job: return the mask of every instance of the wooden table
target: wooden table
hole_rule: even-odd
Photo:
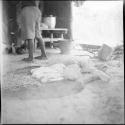
[[[53,48],[53,44],[55,40],[56,41],[64,40],[64,33],[65,35],[68,31],[68,29],[64,28],[60,28],[46,29],[41,27],[40,30],[43,32],[41,33],[46,32],[50,34],[50,37],[43,37],[44,42],[50,42],[51,44],[52,49]],[[60,34],[60,37],[58,38],[54,38],[54,34],[55,34],[58,33]]]

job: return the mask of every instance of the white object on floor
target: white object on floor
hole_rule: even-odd
[[[64,69],[64,78],[68,80],[75,80],[80,79],[81,76],[82,78],[81,69],[78,64],[72,64],[68,66]]]
[[[85,83],[90,81],[96,78],[100,78],[102,81],[107,82],[110,80],[110,76],[104,72],[100,70],[99,70],[95,67],[94,63],[93,63],[89,60],[83,61],[85,60],[81,61],[83,60],[78,60],[75,64],[71,64],[67,66],[65,66],[65,65],[61,63],[52,65],[47,67],[43,66],[45,67],[35,68],[37,69],[32,69],[31,72],[33,77],[39,79],[40,81],[45,83],[48,82],[63,80],[63,79],[75,81],[82,83]],[[89,74],[86,78],[85,76],[85,73],[89,73],[90,75]]]
[[[102,81],[107,82],[110,80],[110,76],[107,74],[99,70],[94,70],[93,73],[93,75],[98,76]]]
[[[88,59],[87,58],[83,59],[85,58],[81,59],[80,58],[77,62],[81,68],[81,72],[84,73],[90,73],[94,70],[96,69],[94,63]]]
[[[104,43],[98,53],[98,58],[104,61],[105,61],[109,60],[113,52],[113,49],[109,46],[105,44]]]
[[[63,70],[65,67],[65,65],[63,64],[55,64],[49,67],[42,67],[34,69],[31,70],[32,76],[38,79],[40,79],[40,81],[45,83],[46,82],[50,82],[54,81],[63,80],[64,79],[63,76]]]

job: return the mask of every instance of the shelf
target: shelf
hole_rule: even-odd
[[[62,38],[41,38],[45,41],[43,42],[52,42],[56,41],[65,40]]]

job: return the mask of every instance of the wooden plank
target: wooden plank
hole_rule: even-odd
[[[52,42],[56,41],[65,40],[62,38],[41,38],[45,41],[43,42],[49,42],[54,41]]]
[[[40,26],[40,30],[44,30],[51,31],[67,31],[69,29],[65,28],[52,28],[54,29],[47,28],[49,29],[41,27]]]

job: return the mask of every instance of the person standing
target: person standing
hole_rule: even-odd
[[[27,58],[22,59],[25,61],[33,61],[33,55],[34,39],[38,39],[37,40],[39,43],[41,51],[41,55],[37,57],[34,58],[39,59],[47,59],[47,56],[46,55],[44,42],[42,38],[40,29],[41,17],[41,13],[38,7],[39,5],[39,1],[37,0],[32,0],[28,1],[23,1],[22,4],[22,9],[20,14],[18,18],[18,23],[21,29],[21,36],[22,40],[27,41],[28,41],[28,47],[29,57]]]

